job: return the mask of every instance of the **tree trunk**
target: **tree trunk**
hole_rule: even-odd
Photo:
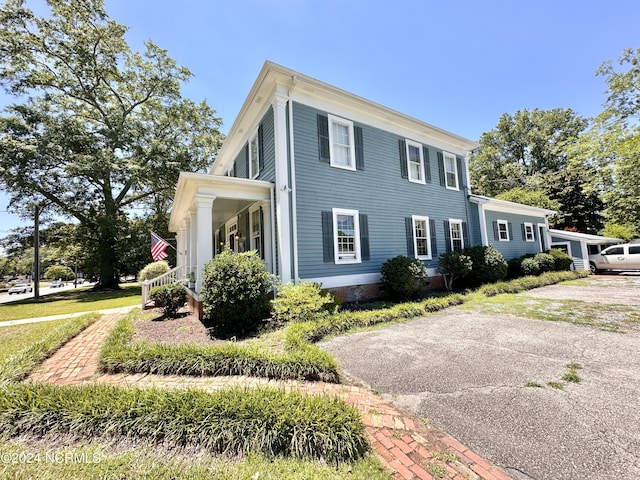
[[[119,217],[117,208],[109,200],[106,204],[106,216],[97,220],[98,234],[99,243],[97,247],[99,262],[99,268],[100,278],[93,289],[102,290],[119,289],[118,252],[119,241],[118,228],[118,221]]]

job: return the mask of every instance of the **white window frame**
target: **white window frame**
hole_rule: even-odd
[[[533,223],[529,222],[523,222],[525,235],[525,241],[528,242],[535,242],[535,233],[533,225]],[[530,236],[531,238],[528,237]]]
[[[511,240],[509,234],[508,221],[504,220],[497,220],[498,234],[498,240],[502,242],[505,241],[509,241]],[[504,232],[506,236],[506,238],[502,238],[502,233],[503,233],[499,227],[504,226]]]
[[[355,139],[353,122],[342,118],[331,115],[328,115],[329,142],[330,156],[330,165],[333,167],[352,171],[356,171],[355,146]],[[337,156],[334,150],[333,124],[338,124],[348,128],[349,142],[350,143],[349,147],[350,165],[345,165],[334,163]]]
[[[249,147],[248,149],[249,157],[248,161],[249,167],[248,178],[253,179],[257,178],[260,172],[259,161],[259,152],[258,135],[257,130],[250,138],[248,143]],[[255,145],[255,156],[253,150],[253,145]],[[255,169],[254,166],[254,160],[255,162]]]
[[[405,139],[405,143],[407,163],[408,181],[415,183],[426,184],[425,177],[425,161],[423,155],[423,148],[422,144],[412,141],[408,139]],[[411,162],[410,147],[414,147],[418,149],[419,157],[419,178],[412,178],[412,173],[411,164],[415,162]]]
[[[443,152],[443,158],[445,181],[445,185],[447,189],[454,190],[459,190],[459,174],[457,166],[457,160],[455,155],[451,153],[447,152]],[[449,185],[448,173],[453,173],[456,182],[455,186]],[[452,161],[453,170],[448,170],[448,160]]]
[[[360,242],[359,219],[359,210],[332,208],[333,220],[334,253],[335,264],[354,264],[361,263],[361,249]],[[339,251],[338,226],[338,216],[352,216],[354,219],[354,244],[355,254],[354,258],[341,258],[341,255]]]
[[[260,231],[260,224],[258,226],[258,232],[254,232],[253,216],[256,212],[258,214],[258,218],[259,224],[260,222],[260,204],[254,206],[249,209],[249,250],[255,250],[259,252],[259,257],[263,259],[265,258],[265,252],[260,251],[261,244],[263,232]],[[253,246],[257,238],[257,247]]]
[[[414,254],[415,258],[422,260],[432,260],[431,243],[431,237],[429,217],[425,216],[412,215],[412,230],[414,249]],[[416,221],[424,221],[425,223],[426,239],[427,251],[427,255],[418,255],[418,238],[416,235]]]
[[[235,253],[239,253],[239,244],[240,240],[238,232],[239,232],[238,225],[238,217],[234,217],[225,224],[225,239],[224,243]],[[232,233],[234,236],[234,247],[232,250],[230,243],[229,238]]]
[[[449,219],[449,225],[450,247],[452,252],[459,251],[463,250],[465,248],[464,241],[464,237],[462,225],[462,220],[458,219]],[[459,231],[459,237],[454,239],[454,231],[453,226],[457,224]],[[461,247],[460,250],[455,250],[454,245],[454,241],[459,239]]]

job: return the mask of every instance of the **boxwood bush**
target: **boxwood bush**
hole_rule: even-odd
[[[156,307],[162,308],[165,316],[169,318],[175,318],[179,309],[185,305],[187,298],[187,292],[185,287],[179,283],[172,284],[155,287],[150,291],[149,296],[153,300]]]
[[[170,269],[169,265],[166,261],[162,260],[162,261],[153,262],[147,265],[139,272],[138,277],[138,281],[141,282],[146,280],[150,280],[159,276],[169,271]]]
[[[387,260],[382,264],[381,271],[381,280],[389,297],[395,300],[408,300],[414,298],[426,285],[427,270],[425,264],[420,260],[407,257],[402,255]]]
[[[504,259],[503,255],[496,249],[490,246],[474,246],[463,249],[461,253],[470,258],[472,263],[471,271],[464,277],[460,279],[460,284],[466,287],[476,287],[485,284],[500,281],[505,279],[507,275],[507,263]]]

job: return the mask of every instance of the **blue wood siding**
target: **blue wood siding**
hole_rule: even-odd
[[[245,144],[238,154],[234,160],[234,176],[240,178],[247,178],[248,174],[247,169],[247,144]]]
[[[270,107],[266,114],[262,118],[260,124],[263,130],[263,143],[262,150],[263,158],[262,160],[263,164],[257,179],[274,182],[275,178],[275,142],[273,109]],[[234,159],[235,171],[235,176],[239,178],[248,178],[248,142],[246,142]]]
[[[481,225],[480,224],[479,208],[477,204],[469,202],[470,228],[471,245],[482,245]]]
[[[488,243],[502,253],[506,260],[518,257],[525,254],[534,254],[540,252],[538,223],[544,223],[544,217],[540,217],[499,212],[486,210],[485,213]],[[508,221],[511,225],[512,236],[509,241],[500,241],[494,238],[494,223],[498,220]],[[523,237],[522,226],[524,222],[533,224],[535,241],[531,242],[526,242]]]
[[[441,186],[436,178],[424,185],[409,182],[401,177],[399,143],[403,137],[365,124],[353,123],[362,129],[364,170],[352,171],[331,167],[329,163],[320,161],[317,114],[329,114],[298,103],[293,103],[293,114],[296,185],[299,273],[299,278],[305,278],[372,273],[378,273],[383,261],[398,255],[407,255],[407,238],[405,228],[405,218],[414,215],[427,216],[435,221],[438,254],[445,251],[444,221],[450,218],[459,219],[470,223],[469,205],[464,190],[454,191]],[[368,216],[370,259],[359,264],[336,264],[323,261],[322,212],[333,208],[353,209]],[[432,172],[438,172],[437,154],[439,150],[427,144],[429,151],[428,161]],[[427,262],[429,267],[436,267],[436,258]]]
[[[584,268],[589,269],[589,264],[585,265],[582,255],[582,250],[581,241],[571,240],[551,236],[551,243],[570,244],[571,254],[574,261],[574,265],[576,269],[582,269]],[[553,248],[553,245],[550,247]]]

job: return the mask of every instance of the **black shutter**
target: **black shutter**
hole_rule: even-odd
[[[468,224],[467,222],[462,222],[462,227],[463,243],[463,247],[466,248],[471,246],[469,242],[470,242]]]
[[[368,227],[368,216],[360,214],[359,216],[360,232],[361,261],[366,261],[370,260],[369,232]]]
[[[233,166],[233,170],[232,173],[233,177],[237,177],[237,162],[234,162]]]
[[[526,235],[526,228],[524,222],[521,226],[522,240],[525,241],[527,240]]]
[[[496,221],[494,221],[492,222],[494,235],[494,240],[498,241],[500,240],[499,233],[498,222]]]
[[[413,222],[412,217],[406,217],[405,220],[406,235],[407,249],[407,256],[411,258],[415,258],[414,241],[414,237]]]
[[[448,220],[446,220],[442,223],[444,224],[445,242],[445,251],[449,253],[450,252],[452,251],[451,242],[451,236],[450,225]]]
[[[430,219],[429,222],[429,228],[431,248],[431,252],[432,258],[436,258],[437,254],[437,244],[436,227],[436,223],[434,219]]]
[[[259,165],[259,169],[261,172],[264,166],[264,153],[263,134],[264,136],[263,127],[261,123],[258,129],[258,150],[259,160],[258,158]]]
[[[329,134],[328,116],[318,114],[317,117],[318,134],[319,148],[319,155],[320,161],[326,162],[330,162]]]
[[[445,171],[444,164],[444,160],[443,153],[441,152],[437,152],[438,164],[440,183],[441,186],[446,186]]]
[[[259,211],[260,231],[260,245],[261,259],[265,260],[266,256],[265,251],[264,252],[265,238],[264,219],[264,214],[263,207],[260,207]]]
[[[401,178],[408,178],[408,171],[407,160],[405,140],[401,139],[399,141],[399,150],[400,166]]]
[[[458,179],[459,185],[457,186],[461,189],[462,189],[466,182],[464,182],[464,178],[465,178],[463,166],[463,161],[461,157],[456,157],[457,167]]]
[[[331,211],[322,211],[322,224],[323,246],[323,262],[334,262],[334,246],[333,223],[333,215]]]
[[[249,148],[249,144],[247,144],[245,148],[245,178],[250,178],[250,169],[249,154],[250,156]]]
[[[354,125],[354,136],[356,164],[356,170],[364,170],[364,158],[363,139],[363,135],[362,128]]]
[[[424,172],[425,170],[425,181],[428,183],[432,182],[431,181],[431,172],[430,163],[429,150],[428,148],[423,146]]]
[[[510,222],[507,223],[508,228],[509,240],[514,240],[513,236],[512,223]]]
[[[245,252],[250,250],[251,249],[250,240],[250,214],[248,210],[245,213],[245,232],[243,232],[241,236],[244,237],[244,250]]]

